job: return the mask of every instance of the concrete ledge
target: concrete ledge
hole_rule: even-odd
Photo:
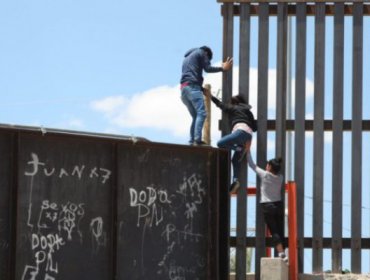
[[[280,258],[261,258],[261,275],[260,279],[263,280],[288,280],[289,278],[289,272],[288,265]]]
[[[370,280],[370,274],[366,275],[354,274],[338,274],[324,273],[322,274],[302,274],[299,276],[299,280]]]

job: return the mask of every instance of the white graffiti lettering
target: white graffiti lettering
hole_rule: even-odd
[[[50,166],[46,166],[45,162],[40,161],[39,156],[35,153],[31,153],[31,160],[27,162],[28,167],[29,165],[29,170],[25,171],[24,174],[25,176],[29,176],[31,177],[37,175],[41,168],[44,175],[48,177],[55,175],[60,179],[65,177],[74,176],[81,180],[86,170],[86,176],[92,179],[94,178],[101,179],[101,182],[104,184],[108,181],[111,176],[112,172],[108,169],[101,167],[92,167],[87,170],[85,169],[85,165],[77,165],[73,166],[70,170],[62,167],[57,170],[55,167]]]
[[[193,233],[193,232],[190,226],[186,225],[183,230],[178,230],[174,224],[168,224],[165,229],[162,233],[162,237],[164,237],[167,242],[168,243],[174,240],[179,244],[183,244],[186,242],[199,242],[199,240],[204,238],[204,235],[196,233]]]
[[[106,246],[107,239],[106,236],[106,232],[103,231],[103,219],[100,217],[96,217],[98,218],[93,219],[90,224],[90,228],[92,236],[93,247],[93,251],[94,253],[98,253],[100,247],[102,246]]]
[[[154,223],[157,227],[163,220],[163,206],[171,204],[167,191],[163,190],[157,190],[152,186],[146,187],[146,189],[139,192],[133,188],[129,188],[130,198],[130,206],[137,208],[137,227],[139,227],[141,222],[149,218],[148,226],[152,227]]]

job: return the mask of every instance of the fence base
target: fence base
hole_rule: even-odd
[[[346,280],[370,280],[370,274],[365,275],[355,274],[338,274],[325,273],[321,274],[301,274],[299,278],[299,280]]]
[[[288,280],[289,278],[289,272],[288,265],[280,258],[261,258],[261,280]]]

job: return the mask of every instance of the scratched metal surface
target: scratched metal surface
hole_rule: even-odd
[[[54,136],[19,135],[18,204],[16,266],[16,279],[32,279],[33,274],[42,279],[112,279],[112,210],[111,206],[113,184],[112,173],[114,161],[113,153],[114,147],[111,143],[91,140]]]
[[[0,249],[0,265],[0,280],[23,279],[71,280],[80,279],[224,279],[219,277],[221,270],[224,275],[227,270],[228,210],[219,211],[228,200],[227,185],[229,172],[227,153],[213,148],[193,147],[150,142],[143,138],[127,139],[68,133],[62,131],[42,133],[38,130],[26,128],[0,126],[0,150],[2,161],[0,165],[0,207],[0,239],[7,245]]]
[[[216,191],[216,182],[210,177],[215,175],[216,163],[214,152],[201,149],[185,150],[180,150],[174,147],[138,145],[120,145],[118,151],[119,162],[118,167],[118,244],[117,261],[120,265],[117,272],[118,279],[217,279],[210,277],[216,275],[217,267],[208,267],[212,256],[217,256],[215,234],[217,234],[216,224],[212,223],[212,208],[218,207],[216,201],[210,199],[211,193]]]

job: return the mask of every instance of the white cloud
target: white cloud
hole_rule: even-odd
[[[91,103],[91,107],[97,111],[99,111],[105,114],[109,117],[115,115],[127,102],[126,98],[122,96],[113,96],[105,98],[102,100],[94,101]]]
[[[146,128],[155,129],[159,131],[165,131],[176,137],[188,138],[189,129],[191,121],[191,117],[186,108],[181,101],[179,85],[174,86],[160,86],[128,97],[124,95],[111,96],[103,99],[94,101],[90,105],[93,110],[103,113],[108,122],[110,127],[127,128]],[[250,98],[249,102],[252,106],[252,112],[257,115],[257,105],[258,73],[257,69],[251,67],[250,72]],[[268,104],[269,110],[275,110],[276,102],[276,70],[270,68],[269,73],[269,100]],[[218,123],[221,116],[220,110],[212,104],[211,139],[214,146],[220,137],[220,132],[218,129]],[[211,84],[214,95],[222,89],[222,73],[216,73],[214,74],[206,74],[204,84]],[[239,68],[234,66],[233,73],[233,95],[238,94],[239,76]],[[307,80],[307,97],[313,95],[313,87],[312,82]]]
[[[187,135],[189,129],[186,123],[190,123],[190,116],[181,101],[180,96],[180,91],[178,86],[171,87],[167,86],[163,86],[155,88],[136,94],[128,98],[121,96],[113,96],[92,102],[91,107],[95,110],[103,113],[110,123],[119,127],[138,128],[148,128],[168,131],[174,135],[179,136]]]

